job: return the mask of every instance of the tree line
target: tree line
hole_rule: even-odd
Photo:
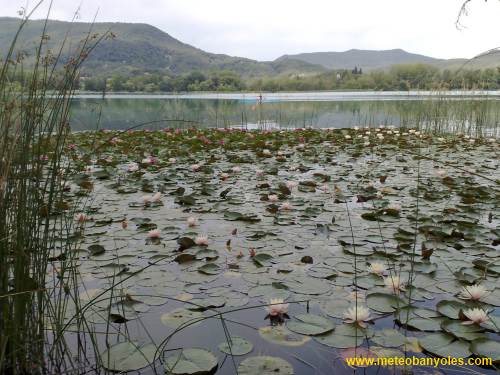
[[[378,91],[437,90],[479,89],[488,90],[500,90],[500,67],[483,69],[439,69],[433,66],[424,64],[405,64],[394,66],[387,70],[373,70],[365,73],[361,68],[334,70],[318,74],[297,74],[273,77],[244,78],[231,71],[207,72],[195,71],[187,74],[176,76],[158,73],[145,73],[129,75],[114,75],[110,77],[94,76],[81,76],[79,82],[79,89],[83,91],[104,92],[188,92],[201,91],[220,92],[243,91],[264,91],[268,92],[291,91],[340,90],[374,90]],[[29,78],[18,74],[10,78],[14,84]]]

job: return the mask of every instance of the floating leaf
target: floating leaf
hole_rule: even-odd
[[[203,314],[197,311],[193,311],[181,308],[178,308],[162,315],[161,318],[162,323],[165,325],[175,329],[184,324],[189,323],[195,323],[189,325],[193,326],[199,324],[200,321],[203,320]]]
[[[238,368],[238,374],[241,375],[293,375],[294,371],[292,365],[286,361],[278,357],[262,356],[248,358],[241,362]]]
[[[293,317],[299,321],[291,320],[287,322],[287,328],[292,331],[298,333],[305,335],[311,335],[311,336],[323,334],[328,332],[334,329],[334,324],[329,320],[321,316],[312,314],[300,314]]]
[[[218,345],[219,350],[226,354],[238,356],[245,355],[249,353],[253,350],[253,344],[247,340],[241,337],[237,336],[231,336],[230,339],[231,339],[230,344],[226,341]]]
[[[153,363],[153,362],[157,348],[154,344],[141,345],[136,342],[127,341],[122,343],[116,344],[112,346],[100,355],[103,367],[110,371],[121,372],[135,371],[143,368]]]
[[[264,339],[269,342],[280,345],[284,346],[295,347],[302,346],[311,339],[308,337],[299,335],[289,330],[283,326],[267,326],[259,329],[259,335]]]
[[[188,349],[181,349],[178,353],[168,357],[166,360],[164,367],[167,375],[203,375],[213,373],[218,366],[217,358],[208,350],[197,348],[190,348]]]
[[[391,294],[379,293],[372,293],[367,295],[366,300],[367,306],[372,309],[379,312],[384,313],[390,313],[401,307],[406,306],[406,302],[399,297]]]
[[[405,344],[406,340],[405,336],[398,331],[394,329],[384,329],[380,331],[375,331],[375,334],[371,340],[378,345],[385,347],[397,347],[401,346]]]
[[[491,358],[493,362],[497,363],[500,362],[500,342],[485,338],[477,339],[472,342],[470,348],[473,353],[478,356],[482,357]]]

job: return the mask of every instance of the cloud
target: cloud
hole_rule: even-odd
[[[472,1],[469,7],[469,15],[462,20],[468,28],[456,30],[455,21],[461,2],[456,0],[382,0],[378,1],[368,0],[254,0],[250,1],[214,0],[83,0],[80,11],[81,21],[91,21],[98,10],[97,21],[146,22],[158,27],[184,42],[211,52],[242,56],[262,60],[272,60],[284,54],[320,51],[340,51],[352,48],[367,49],[381,49],[402,48],[411,52],[446,58],[457,57],[471,57],[483,51],[500,45],[497,29],[497,21],[500,17],[500,4],[496,2]],[[55,0],[51,17],[66,20],[71,19],[81,0]],[[0,0],[0,16],[15,16],[17,11],[27,0]],[[37,11],[36,17],[43,17],[45,13]]]

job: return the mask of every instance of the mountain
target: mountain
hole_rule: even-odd
[[[243,78],[280,76],[287,75],[310,75],[332,69],[352,69],[356,66],[366,71],[377,69],[387,69],[396,64],[420,63],[431,64],[441,69],[462,67],[467,59],[457,59],[445,60],[407,52],[401,49],[385,50],[378,51],[353,49],[343,52],[322,52],[285,55],[273,61],[258,61],[246,58],[210,53],[179,41],[163,31],[151,25],[139,23],[97,23],[69,22],[49,20],[46,33],[50,37],[45,46],[56,53],[65,38],[67,47],[63,50],[62,61],[66,61],[80,41],[89,33],[102,35],[109,31],[113,32],[115,38],[104,40],[94,49],[82,68],[82,76],[111,76],[117,74],[128,76],[157,72],[174,76],[194,71],[208,72],[225,70],[235,72]],[[25,25],[15,49],[27,52],[27,64],[34,61],[33,55],[39,43],[45,20],[31,20]],[[20,23],[20,18],[0,17],[0,59],[7,51]],[[465,65],[469,69],[496,67],[500,65],[500,53],[483,57]]]
[[[284,62],[294,60],[299,60],[307,63],[320,65],[328,69],[352,69],[356,66],[366,71],[378,69],[386,69],[393,65],[420,63],[432,65],[442,69],[457,69],[463,66],[467,59],[439,59],[417,54],[407,52],[401,49],[383,50],[366,50],[352,49],[344,52],[326,52],[306,53],[282,56],[278,60]],[[481,57],[469,62],[464,66],[473,69],[495,67],[500,65],[500,53]]]
[[[324,67],[293,59],[273,62],[261,62],[245,58],[209,53],[177,40],[165,32],[148,24],[134,23],[95,23],[69,22],[49,20],[46,33],[50,37],[46,46],[56,52],[69,32],[66,45],[75,47],[89,32],[103,34],[110,30],[116,36],[112,39],[103,40],[92,52],[83,67],[83,74],[91,74],[110,75],[114,74],[131,75],[147,72],[162,72],[176,75],[197,70],[204,71],[225,70],[232,71],[246,77],[292,74],[307,74],[325,71]],[[28,52],[28,63],[33,60],[34,51],[38,45],[45,20],[29,20],[21,33],[16,49]],[[0,17],[0,56],[5,54],[19,26],[20,18]],[[63,59],[71,55],[71,47],[64,50]]]

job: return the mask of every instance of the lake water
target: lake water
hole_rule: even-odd
[[[294,128],[298,127],[337,128],[380,125],[411,126],[420,126],[428,130],[445,131],[449,130],[469,133],[473,135],[498,134],[500,118],[500,91],[479,91],[475,92],[320,92],[298,93],[264,93],[261,100],[259,93],[243,93],[164,95],[117,94],[107,95],[104,99],[98,94],[89,94],[79,95],[74,99],[72,111],[72,129],[76,131],[96,129],[156,129],[168,127],[205,127]]]

